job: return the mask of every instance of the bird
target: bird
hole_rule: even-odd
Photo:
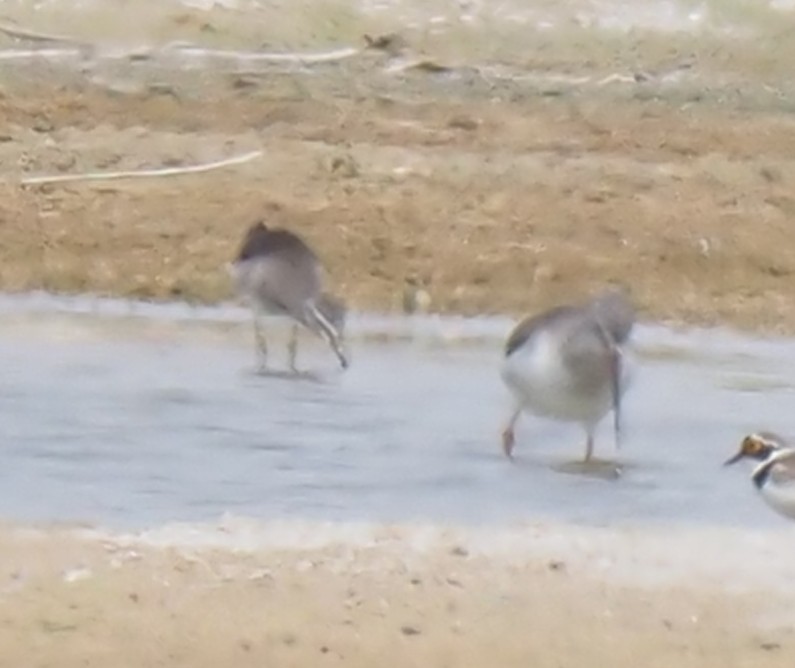
[[[289,318],[293,321],[288,348],[290,370],[296,372],[299,326],[300,324],[327,341],[343,369],[349,368],[349,361],[343,347],[343,339],[347,308],[342,299],[323,290],[323,268],[315,251],[297,234],[287,229],[269,227],[261,220],[248,228],[234,260],[229,267],[237,293],[248,301],[253,313],[255,342],[261,359],[262,370],[267,368],[267,342],[259,319],[265,313]]]
[[[616,448],[619,447],[621,400],[630,379],[629,366],[626,362],[624,348],[630,338],[635,322],[635,311],[625,288],[608,288],[585,303],[577,305],[561,305],[521,320],[510,333],[505,344],[501,377],[513,396],[514,408],[502,434],[503,453],[511,460],[515,443],[515,426],[522,412],[566,422],[580,423],[586,434],[584,462],[589,462],[593,456],[595,427],[609,411],[613,411]]]
[[[739,452],[724,462],[725,467],[744,459],[759,461],[751,473],[751,480],[769,507],[785,517],[795,520],[795,447],[788,445],[784,438],[774,433],[762,431],[748,435],[743,439]]]

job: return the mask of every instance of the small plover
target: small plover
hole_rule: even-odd
[[[745,437],[737,454],[727,460],[723,465],[731,465],[743,459],[750,459],[758,462],[751,474],[751,480],[767,504],[780,514],[791,519],[795,519],[795,447],[788,446],[783,438],[771,432],[757,432]]]
[[[616,447],[619,443],[621,399],[630,378],[622,350],[634,327],[635,311],[623,289],[609,289],[584,304],[559,306],[523,320],[513,329],[507,340],[501,374],[515,401],[515,407],[502,433],[503,451],[511,458],[515,441],[515,425],[522,411],[561,421],[579,423],[586,432],[585,461],[589,461],[593,455],[595,427],[609,411],[613,410]]]
[[[235,259],[229,267],[237,292],[249,302],[253,312],[255,339],[264,369],[267,361],[267,345],[259,317],[265,313],[291,318],[293,322],[288,348],[290,369],[296,370],[299,324],[325,339],[333,350],[343,368],[347,368],[348,360],[343,349],[342,339],[347,309],[342,300],[323,291],[323,270],[319,258],[301,237],[286,229],[269,228],[262,222],[257,222],[248,229]]]

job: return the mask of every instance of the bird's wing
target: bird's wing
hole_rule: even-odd
[[[778,487],[786,487],[795,486],[795,448],[784,448],[776,451],[764,461],[757,466],[752,473],[751,477],[755,485],[761,489],[769,479]]]
[[[773,461],[770,477],[776,485],[791,485],[795,486],[795,448],[786,448],[775,453],[770,457],[768,461]]]
[[[574,308],[567,306],[560,306],[523,319],[511,330],[505,345],[505,353],[506,357],[510,355],[525,344],[540,331],[560,327],[565,327],[567,322],[571,321],[576,312]]]
[[[305,316],[304,305],[319,292],[321,285],[316,265],[308,261],[304,267],[298,267],[287,259],[277,255],[257,259],[242,273],[241,280],[245,292],[255,297],[256,300],[279,307],[302,322]]]

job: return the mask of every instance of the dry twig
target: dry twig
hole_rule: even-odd
[[[21,28],[5,23],[0,22],[0,32],[5,34],[15,39],[19,39],[36,42],[55,43],[88,46],[88,44],[80,40],[64,36],[42,33]]]
[[[169,176],[200,173],[249,162],[261,156],[263,152],[258,150],[241,155],[218,161],[190,166],[131,171],[97,172],[80,174],[50,175],[28,177],[21,179],[20,183],[25,186],[84,181],[103,181],[130,178],[143,178]]]
[[[202,57],[227,57],[249,62],[261,62],[309,64],[332,62],[347,59],[362,53],[362,49],[354,47],[347,47],[319,53],[282,53],[247,51],[218,50],[189,46],[178,46],[168,49],[186,55],[192,55]]]

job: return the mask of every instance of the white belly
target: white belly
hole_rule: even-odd
[[[584,393],[578,390],[569,372],[562,362],[558,348],[551,338],[542,334],[537,337],[532,345],[526,344],[505,359],[502,368],[502,378],[523,410],[538,416],[590,425],[595,425],[613,408],[612,389],[609,378],[595,391]],[[626,369],[622,364],[622,391],[629,379]]]
[[[779,485],[769,483],[763,486],[760,493],[767,504],[773,509],[780,514],[791,519],[795,519],[795,483],[790,483]]]

